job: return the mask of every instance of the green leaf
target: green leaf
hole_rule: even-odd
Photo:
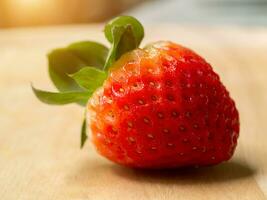
[[[141,42],[144,36],[144,29],[141,23],[135,18],[131,16],[118,16],[107,23],[104,30],[105,34],[105,36],[110,43],[114,43],[114,39],[112,29],[115,27],[124,27],[130,25],[132,28],[134,37],[136,41],[136,42],[138,46]]]
[[[139,21],[132,17],[126,16],[122,16],[116,18],[107,24],[105,28],[105,35],[108,40],[112,45],[108,55],[107,58],[104,69],[107,71],[110,66],[125,53],[134,49],[138,48],[138,47],[142,40],[144,36],[144,31],[143,27],[140,23]]]
[[[62,105],[72,103],[78,103],[84,105],[85,105],[92,94],[92,92],[87,92],[89,91],[83,92],[68,92],[60,93],[50,92],[39,90],[35,88],[32,85],[32,89],[37,98],[44,103],[48,104],[57,105]]]
[[[81,137],[80,148],[84,148],[83,147],[85,143],[88,138],[87,134],[86,133],[86,119],[84,119],[83,122],[81,130]]]
[[[68,74],[72,74],[87,66],[95,66],[100,69],[102,69],[104,65],[108,52],[107,48],[101,44],[95,42],[87,41],[82,42],[74,43],[65,48],[61,48],[53,50],[52,52],[48,54],[49,68],[49,74],[52,81],[58,90],[62,92],[71,91],[84,91],[73,79],[68,76]]]
[[[128,26],[124,27],[115,27],[112,29],[114,37],[114,41],[110,50],[108,56],[107,60],[105,64],[105,71],[108,68],[125,53],[129,51],[138,47],[138,46],[135,42],[135,41],[131,26]]]
[[[69,76],[72,78],[83,88],[87,90],[94,91],[99,87],[102,86],[103,83],[107,77],[107,73],[101,70],[91,67],[87,67],[83,68],[79,71]]]
[[[71,44],[67,47],[69,50],[79,58],[85,62],[83,63],[87,63],[87,67],[88,65],[92,66],[95,66],[100,69],[102,69],[104,65],[108,52],[108,48],[101,44],[96,42],[88,41],[82,41],[84,42],[79,42]]]

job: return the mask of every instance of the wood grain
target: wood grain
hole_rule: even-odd
[[[212,64],[235,99],[240,112],[241,120],[241,133],[236,153],[231,161],[214,167],[196,169],[165,171],[140,171],[123,168],[107,161],[96,154],[91,144],[87,143],[86,148],[79,150],[79,131],[83,112],[82,108],[75,105],[60,107],[47,106],[41,103],[34,97],[30,88],[30,81],[38,88],[54,89],[49,82],[46,65],[46,59],[45,55],[51,48],[68,44],[69,42],[90,39],[105,41],[101,32],[102,26],[94,25],[91,26],[75,26],[55,27],[39,29],[15,29],[0,31],[0,89],[1,93],[0,104],[0,198],[4,200],[105,200],[136,199],[141,200],[156,199],[239,199],[256,200],[267,199],[267,145],[266,124],[267,114],[267,29],[262,28],[208,27],[191,27],[171,25],[164,25],[156,27],[147,27],[147,33],[146,42],[165,39],[175,41],[190,47],[201,54]]]

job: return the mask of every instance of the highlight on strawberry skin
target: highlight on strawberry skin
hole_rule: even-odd
[[[58,92],[49,92],[37,89],[32,86],[33,91],[38,99],[47,104],[61,105],[76,103],[85,107],[85,114],[81,132],[81,147],[83,147],[89,135],[96,149],[101,155],[114,162],[126,166],[136,168],[172,168],[198,165],[199,166],[215,165],[228,160],[233,156],[236,147],[239,134],[239,115],[234,101],[216,73],[208,62],[192,50],[170,41],[159,41],[139,48],[144,35],[144,28],[138,20],[130,16],[120,16],[107,23],[104,30],[105,36],[110,44],[110,48],[96,42],[90,41],[77,42],[63,48],[55,49],[48,54],[49,66],[49,75]]]

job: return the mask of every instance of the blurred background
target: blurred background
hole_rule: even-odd
[[[149,23],[162,22],[166,23],[207,24],[233,24],[251,26],[267,26],[267,0],[0,0],[0,28],[32,26],[41,26],[65,24],[88,23],[102,22],[107,20],[118,14],[125,14],[132,15],[139,18],[144,23]]]
[[[0,0],[0,89],[1,93],[0,104],[0,200],[41,200],[54,199],[58,200],[107,199],[211,199],[250,200],[267,198],[267,132],[267,32],[267,0]],[[46,54],[56,47],[65,47],[72,42],[92,40],[100,42],[110,47],[102,31],[104,22],[119,14],[133,15],[145,25],[146,36],[143,44],[166,39],[189,47],[203,56],[220,76],[236,103],[241,116],[241,132],[236,155],[232,161],[214,168],[179,171],[172,173],[154,170],[153,174],[140,172],[114,166],[98,156],[89,142],[83,152],[79,148],[79,135],[84,110],[76,105],[72,105],[60,107],[44,105],[36,99],[30,87],[32,82],[35,87],[50,91],[56,91],[49,79]],[[71,51],[66,51],[66,59],[62,59],[62,63],[70,64],[70,60],[75,59],[77,63],[84,65],[84,56]],[[81,46],[81,52],[86,51]]]

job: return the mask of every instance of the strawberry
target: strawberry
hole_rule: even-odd
[[[205,165],[216,164],[229,159],[232,155],[235,148],[239,130],[238,115],[235,105],[228,92],[220,81],[218,76],[207,62],[191,50],[170,42],[158,42],[143,50],[137,49],[123,56],[110,70],[109,76],[100,89],[95,92],[88,105],[88,119],[92,133],[93,142],[100,153],[109,159],[118,163],[132,167],[151,168],[174,167],[192,165]]]
[[[236,147],[239,133],[239,116],[234,102],[218,76],[204,59],[191,50],[175,43],[164,41],[153,43],[142,49],[138,47],[143,37],[143,28],[135,18],[123,16],[115,19],[106,25],[105,30],[106,37],[112,45],[109,51],[103,46],[94,43],[102,52],[105,61],[94,67],[89,67],[81,65],[75,65],[75,69],[62,66],[64,69],[50,65],[50,76],[61,93],[46,92],[33,88],[37,97],[45,103],[56,104],[63,104],[75,102],[86,106],[86,119],[83,125],[81,139],[82,147],[87,138],[86,129],[91,133],[93,143],[99,153],[110,160],[122,165],[138,168],[170,168],[197,165],[201,166],[218,164],[231,158]],[[85,55],[76,49],[79,45],[86,49],[87,56],[91,58],[94,51],[90,51],[92,44],[87,42],[72,45],[64,50]],[[63,53],[58,50],[51,53],[49,57],[51,63],[63,63],[58,57]],[[61,77],[61,82],[58,82],[58,77]],[[73,73],[70,77],[65,74]],[[77,88],[74,91],[68,88]],[[57,74],[56,79],[52,74]]]

